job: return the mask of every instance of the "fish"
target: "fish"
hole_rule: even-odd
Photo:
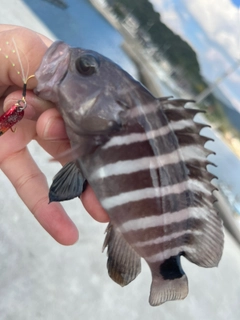
[[[110,219],[102,249],[107,248],[107,267],[109,276],[121,286],[125,286],[135,279],[141,271],[141,257],[146,261],[150,269],[152,277],[149,300],[150,305],[157,306],[167,301],[184,299],[188,294],[188,279],[181,265],[182,256],[198,266],[208,268],[217,266],[222,256],[224,239],[222,222],[214,206],[215,197],[213,193],[215,189],[211,182],[215,176],[207,171],[207,166],[213,164],[207,158],[212,152],[203,146],[210,139],[199,133],[207,125],[194,121],[194,116],[201,111],[193,107],[187,107],[187,103],[194,101],[187,99],[175,99],[168,97],[157,98],[144,86],[111,60],[94,51],[71,47],[62,41],[56,41],[48,48],[35,75],[38,83],[35,92],[38,96],[55,104],[62,116],[71,145],[71,159],[54,177],[49,193],[49,202],[69,200],[79,196],[86,190],[86,184],[90,185]]]

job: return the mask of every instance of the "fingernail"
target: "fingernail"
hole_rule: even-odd
[[[66,132],[64,123],[61,117],[50,117],[45,127],[44,131],[43,136],[45,140],[64,140],[68,138]]]

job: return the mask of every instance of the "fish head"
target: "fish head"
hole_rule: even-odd
[[[59,41],[52,44],[46,53],[39,68],[35,74],[38,82],[38,85],[35,91],[41,98],[49,100],[56,104],[65,121],[66,126],[79,135],[83,134],[105,134],[113,131],[120,130],[129,117],[131,110],[134,106],[136,100],[133,93],[139,83],[112,61],[98,53],[94,51],[77,48],[72,48],[62,42]]]

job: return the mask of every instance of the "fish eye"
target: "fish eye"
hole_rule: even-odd
[[[89,55],[84,55],[78,58],[75,63],[77,71],[81,74],[85,76],[89,76],[97,72],[97,67],[98,69],[99,64],[98,60],[92,55],[88,54]]]

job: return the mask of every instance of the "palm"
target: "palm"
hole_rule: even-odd
[[[8,130],[0,139],[0,167],[15,187],[18,194],[43,227],[59,242],[66,245],[74,243],[78,237],[78,231],[59,203],[54,203],[48,204],[48,186],[45,177],[38,167],[28,151],[27,146],[30,141],[34,139],[49,153],[55,158],[69,147],[69,143],[67,139],[63,123],[57,111],[52,104],[37,98],[31,90],[27,94],[28,106],[25,111],[25,117],[17,125],[15,134]],[[25,56],[27,60],[32,62],[29,66],[29,74],[34,74],[38,66],[47,47],[51,41],[27,29],[17,27],[0,25],[0,47],[9,39],[16,37],[21,45],[21,51]],[[4,103],[4,110],[7,110],[21,98],[21,91],[22,81],[10,65],[4,56],[0,55],[0,114],[3,114],[3,101]],[[108,221],[107,215],[101,207],[95,197],[91,188],[87,188],[82,197],[83,204],[93,217],[99,221]],[[28,89],[32,89],[37,85],[34,79],[29,82]],[[62,159],[64,163],[67,159]]]

